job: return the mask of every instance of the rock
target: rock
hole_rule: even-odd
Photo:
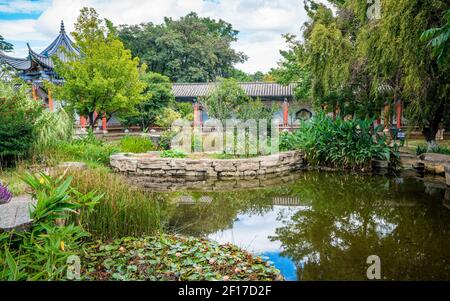
[[[78,169],[86,169],[87,167],[88,166],[84,163],[80,162],[64,162],[58,165],[59,168],[63,168]]]
[[[423,161],[428,162],[439,163],[450,164],[450,156],[448,155],[432,153],[425,153],[419,156],[419,158]]]
[[[231,160],[220,160],[213,162],[214,171],[221,172],[236,172],[236,170],[235,161]]]
[[[22,230],[26,230],[31,226],[32,220],[30,219],[29,210],[30,206],[34,203],[30,196],[21,196],[19,197],[14,197],[10,202],[6,204],[0,205],[0,231]]]
[[[450,164],[446,164],[444,168],[445,172],[446,182],[447,186],[449,186],[450,188]]]

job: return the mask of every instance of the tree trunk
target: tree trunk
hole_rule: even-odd
[[[434,115],[432,120],[429,120],[429,124],[426,128],[425,126],[422,132],[426,140],[427,144],[427,151],[429,152],[431,151],[437,147],[436,136],[437,133],[439,128],[439,123],[440,123],[443,116],[442,110],[438,110],[438,112],[435,116]]]

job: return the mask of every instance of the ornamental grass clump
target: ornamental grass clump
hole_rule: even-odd
[[[5,185],[4,187],[0,181],[0,204],[5,204],[10,202],[12,198],[12,194],[6,186]]]

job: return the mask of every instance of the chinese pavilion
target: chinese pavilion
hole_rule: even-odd
[[[19,77],[32,86],[32,94],[35,101],[39,98],[43,100],[47,105],[50,111],[54,111],[54,102],[52,97],[51,90],[46,90],[43,82],[48,81],[57,84],[62,84],[63,80],[55,73],[54,66],[53,57],[57,57],[64,62],[69,59],[67,54],[70,53],[74,54],[78,56],[79,52],[70,38],[66,33],[63,21],[62,20],[59,35],[46,49],[39,53],[33,51],[29,44],[27,43],[29,55],[25,58],[16,58],[8,56],[1,52],[0,53],[0,61],[15,69],[18,73]]]

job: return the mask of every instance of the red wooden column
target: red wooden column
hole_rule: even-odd
[[[86,117],[84,116],[80,116],[80,124],[83,131],[86,127]]]
[[[32,86],[32,97],[34,101],[37,101],[37,96],[36,87],[33,83]]]
[[[402,125],[402,112],[403,114],[402,102],[400,99],[398,102],[397,100],[396,107],[397,125],[397,129],[401,129]]]
[[[389,103],[386,103],[384,106],[384,126],[385,130],[389,130],[390,124],[390,118],[389,114],[390,108]]]
[[[106,113],[103,113],[102,120],[102,129],[104,133],[105,133],[109,132],[107,130],[107,122]]]
[[[195,98],[193,106],[194,114],[194,127],[196,127],[200,124],[199,121],[200,121],[199,114],[199,104],[198,104],[196,99]]]
[[[51,88],[49,86],[48,93],[48,97],[49,107],[49,111],[52,112],[54,111],[54,102],[53,100]]]
[[[285,99],[283,105],[283,126],[286,127],[288,126],[289,120],[289,104],[287,100],[288,99]]]

